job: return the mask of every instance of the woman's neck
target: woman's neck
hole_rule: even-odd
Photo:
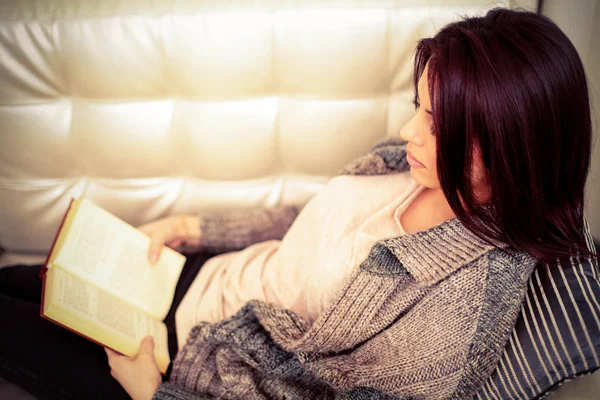
[[[454,213],[450,207],[441,189],[434,189],[424,188],[413,200],[402,214],[400,218],[401,223],[406,233],[413,233],[429,229],[455,217]]]

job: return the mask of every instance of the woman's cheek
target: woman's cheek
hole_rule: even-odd
[[[434,156],[433,158],[429,160],[429,163],[430,167],[426,169],[429,175],[430,188],[434,189],[438,189],[441,188],[439,181],[437,170],[436,158]]]
[[[441,187],[437,174],[437,170],[429,168],[411,168],[410,172],[414,180],[419,184],[427,188],[434,189],[440,189]]]

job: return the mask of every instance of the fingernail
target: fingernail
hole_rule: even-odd
[[[156,262],[158,258],[158,254],[154,252],[150,254],[150,261],[151,263],[155,263]]]

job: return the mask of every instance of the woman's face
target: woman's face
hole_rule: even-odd
[[[428,65],[426,65],[418,83],[417,92],[416,114],[404,125],[400,131],[400,136],[408,142],[407,147],[407,160],[411,167],[410,172],[415,181],[421,185],[433,189],[440,189],[440,184],[438,178],[436,160],[436,139],[432,132],[433,124],[427,77]]]
[[[433,129],[433,121],[427,76],[428,68],[427,63],[419,80],[417,88],[417,109],[415,115],[400,129],[400,136],[407,141],[407,160],[411,167],[410,172],[415,181],[425,187],[432,189],[441,189],[437,172],[436,149],[436,138]],[[473,153],[472,178],[472,184],[475,195],[478,201],[484,203],[488,202],[490,198],[490,193],[480,149],[476,146]]]

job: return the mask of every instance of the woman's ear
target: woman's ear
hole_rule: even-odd
[[[473,149],[471,171],[471,182],[477,201],[481,204],[487,204],[491,199],[491,187],[488,178],[488,172],[483,160],[482,153],[479,145],[475,145]]]

